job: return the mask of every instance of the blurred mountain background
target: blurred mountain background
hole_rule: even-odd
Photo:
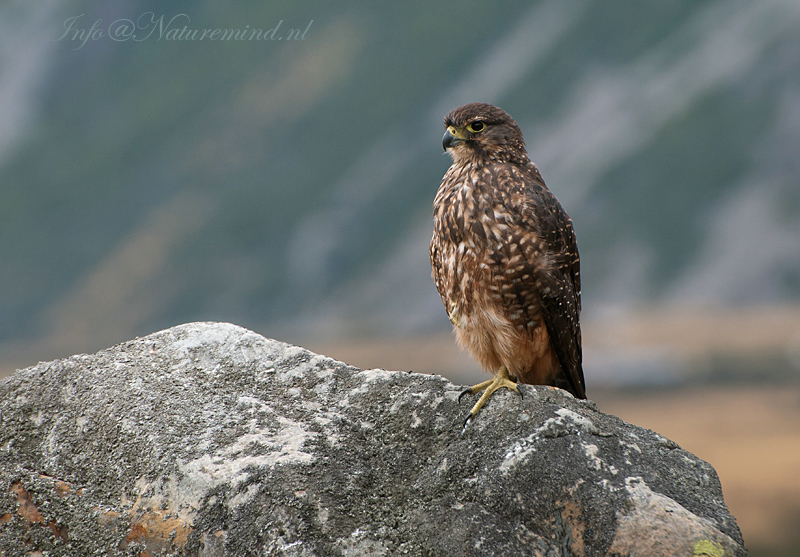
[[[531,157],[574,221],[582,257],[585,360],[587,390],[730,386],[738,392],[756,385],[798,386],[800,371],[800,6],[797,0],[477,2],[330,3],[177,1],[6,0],[0,4],[0,373],[80,352],[90,352],[179,323],[201,320],[229,321],[358,365],[440,373],[463,383],[481,376],[476,364],[454,347],[447,318],[431,279],[428,258],[432,199],[450,160],[441,150],[442,117],[459,104],[480,100],[502,106],[521,124]],[[203,30],[231,30],[228,39],[198,38]],[[260,29],[272,40],[247,40]]]

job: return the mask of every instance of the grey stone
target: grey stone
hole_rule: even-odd
[[[524,386],[525,399],[504,390],[495,395],[463,435],[460,426],[470,404],[456,402],[461,388],[438,376],[356,368],[229,324],[192,322],[89,355],[79,355],[21,370],[0,385],[0,555],[274,555],[297,556],[395,555],[648,555],[746,556],[739,529],[725,504],[714,468],[661,436],[599,412],[594,404],[552,388]]]

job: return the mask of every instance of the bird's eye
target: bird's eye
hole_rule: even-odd
[[[473,133],[477,133],[483,131],[485,128],[485,123],[479,120],[477,121],[471,122],[471,123],[467,125],[467,130]]]

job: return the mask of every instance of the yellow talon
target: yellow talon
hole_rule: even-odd
[[[522,397],[524,396],[522,392],[514,381],[510,380],[506,366],[501,366],[494,378],[465,389],[459,396],[459,400],[466,394],[475,394],[479,392],[484,391],[480,398],[471,409],[465,420],[462,432],[464,431],[469,423],[477,414],[479,410],[483,407],[494,392],[501,388],[506,388],[517,393]]]

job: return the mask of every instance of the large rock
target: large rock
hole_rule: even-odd
[[[20,371],[0,385],[0,555],[327,555],[627,555],[746,556],[739,528],[725,506],[718,477],[711,466],[656,433],[623,422],[558,389],[524,386],[525,399],[506,391],[496,394],[463,435],[460,428],[469,404],[456,402],[461,388],[440,377],[380,370],[364,371],[228,324],[193,322],[98,352],[42,364]]]

